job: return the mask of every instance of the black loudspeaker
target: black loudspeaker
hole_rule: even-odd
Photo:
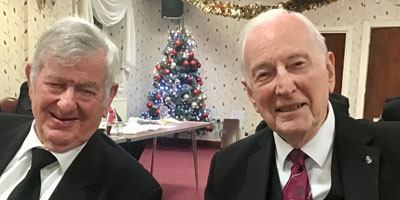
[[[162,17],[165,18],[173,18],[171,19],[181,18],[183,13],[183,0],[161,0],[162,2],[162,6],[161,4],[162,10]]]

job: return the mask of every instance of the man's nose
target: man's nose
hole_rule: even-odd
[[[296,88],[296,87],[293,75],[292,75],[285,70],[284,71],[278,72],[276,80],[276,94],[279,95],[283,96],[285,95],[289,95],[295,92]]]
[[[73,112],[76,108],[77,106],[76,101],[76,94],[74,88],[70,87],[69,87],[61,94],[57,103],[58,106],[60,110],[63,114],[67,114]]]

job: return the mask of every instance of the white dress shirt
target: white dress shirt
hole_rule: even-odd
[[[30,131],[24,141],[21,147],[17,153],[11,161],[7,166],[4,171],[0,176],[0,200],[6,200],[16,186],[24,179],[28,172],[31,166],[32,153],[31,149],[36,147],[40,148],[45,149],[43,145],[37,136],[34,127],[35,121],[33,121]],[[71,150],[64,153],[57,153],[49,151],[56,157],[57,161],[41,169],[41,185],[40,200],[45,200],[49,199],[58,184],[72,162],[86,144],[85,143]]]
[[[300,149],[310,157],[305,160],[305,164],[310,183],[313,200],[323,200],[329,193],[331,186],[331,170],[332,152],[335,129],[335,119],[332,106],[329,102],[328,116],[315,137]],[[290,176],[292,163],[287,157],[289,153],[293,150],[293,147],[291,146],[278,135],[278,133],[274,132],[274,138],[276,146],[276,163],[282,189],[283,189]]]

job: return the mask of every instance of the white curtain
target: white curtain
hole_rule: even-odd
[[[122,67],[128,72],[136,63],[136,55],[135,51],[136,47],[135,42],[135,31],[133,9],[131,0],[80,0],[79,5],[79,16],[93,23],[93,16],[103,25],[103,29],[107,34],[108,30],[108,27],[112,26],[116,24],[122,20],[125,20],[125,35],[123,43],[122,62]]]

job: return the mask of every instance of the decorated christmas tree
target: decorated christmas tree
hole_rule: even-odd
[[[208,115],[210,111],[205,104],[206,96],[201,88],[202,82],[200,75],[199,69],[201,65],[195,57],[194,49],[196,45],[194,40],[190,33],[182,26],[178,26],[175,31],[170,31],[166,47],[163,51],[164,58],[155,66],[154,73],[153,89],[149,90],[147,106],[148,111],[141,114],[143,118],[160,119],[160,115],[174,118],[181,121],[209,121]]]

